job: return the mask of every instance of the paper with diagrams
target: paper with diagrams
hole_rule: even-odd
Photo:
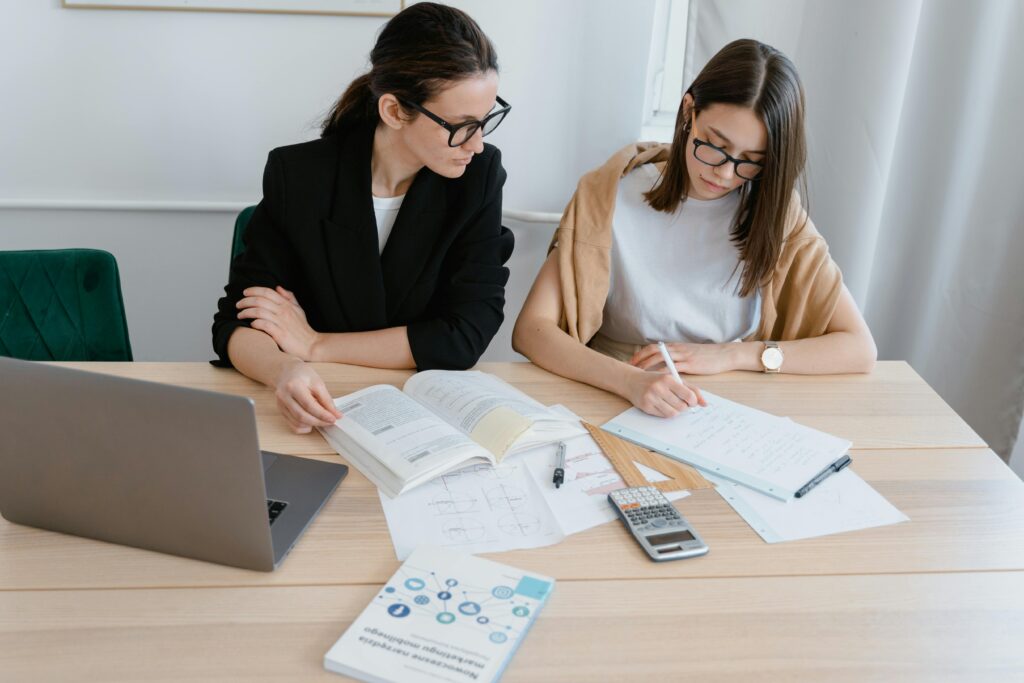
[[[398,559],[403,560],[419,545],[428,544],[457,548],[470,553],[484,553],[545,546],[559,542],[567,536],[615,519],[615,513],[606,499],[608,492],[624,487],[624,482],[589,434],[566,441],[565,483],[557,490],[551,481],[557,447],[552,445],[540,447],[509,458],[497,466],[475,465],[442,476],[395,498],[380,497]],[[642,465],[638,465],[651,482],[665,479],[660,474]],[[667,493],[672,500],[686,497],[687,491]]]

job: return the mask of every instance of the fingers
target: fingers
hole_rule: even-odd
[[[644,370],[649,370],[660,366],[664,366],[664,361],[659,352],[656,354],[642,357],[632,364]]]
[[[276,312],[280,310],[282,305],[287,305],[276,303],[265,297],[245,297],[236,302],[236,308],[244,310],[242,311],[263,309],[272,312]]]
[[[669,384],[669,389],[672,394],[684,403],[688,407],[695,407],[699,405],[700,401],[695,391],[689,386],[673,379]]]
[[[279,293],[277,289],[262,287],[251,287],[246,289],[242,292],[245,297],[262,297],[278,305],[285,305],[289,303],[286,297]]]
[[[681,412],[686,409],[686,405],[673,394],[670,391],[667,396],[657,396],[655,402],[655,406],[658,410],[661,416],[666,417],[673,417],[677,415]]]
[[[257,318],[251,324],[252,328],[265,333],[270,336],[280,348],[285,341],[285,333],[283,329],[273,321],[261,318]]]
[[[283,397],[278,397],[277,403],[279,411],[288,423],[293,432],[300,434],[306,434],[312,432],[312,426],[302,421],[301,418],[294,414],[293,410]]]
[[[312,416],[316,421],[314,426],[327,426],[334,423],[337,419],[334,412],[325,407],[314,395],[312,388],[307,387],[305,391],[297,394],[293,394],[292,398],[296,401],[306,414]]]
[[[632,365],[645,368],[650,366],[655,359],[661,359],[659,347],[656,345],[648,345],[643,347],[635,353],[629,362]],[[647,365],[641,365],[645,363]]]
[[[673,417],[688,408],[688,404],[679,394],[681,385],[669,376],[659,376],[647,385],[640,401],[637,405],[643,411],[659,417]]]
[[[251,307],[240,311],[237,315],[238,319],[261,319],[271,320],[275,319],[279,314],[278,310],[273,310],[268,308],[258,307]]]
[[[335,420],[328,412],[313,399],[307,388],[305,393],[286,395],[279,397],[279,405],[294,428],[298,427],[305,431],[300,433],[308,433],[314,427],[319,427],[331,425]]]
[[[275,290],[290,303],[294,305],[298,306],[298,302],[297,299],[292,292],[280,286],[276,286]]]
[[[325,386],[321,383],[313,386],[312,391],[315,398],[332,416],[332,422],[342,418],[342,413],[338,410]]]

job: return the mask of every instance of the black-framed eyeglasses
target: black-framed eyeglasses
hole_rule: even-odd
[[[464,144],[474,136],[478,130],[483,130],[482,135],[487,136],[495,130],[509,112],[512,107],[499,96],[495,98],[498,106],[482,120],[471,120],[456,124],[452,124],[421,106],[405,100],[399,100],[403,105],[419,111],[450,132],[448,144],[451,147],[458,147]]]
[[[694,137],[693,141],[694,147],[693,154],[696,159],[707,165],[714,167],[722,166],[728,162],[732,162],[737,176],[745,180],[756,180],[764,169],[764,164],[754,161],[737,159],[731,156],[723,149],[708,142]]]

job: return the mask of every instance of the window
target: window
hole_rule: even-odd
[[[677,112],[685,86],[690,79],[684,80],[692,51],[689,28],[696,23],[691,21],[691,10],[696,11],[695,2],[692,8],[690,0],[656,0],[653,31],[649,61],[644,113],[641,136],[643,140],[671,141]]]

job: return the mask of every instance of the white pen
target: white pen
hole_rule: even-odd
[[[663,341],[659,341],[658,346],[666,366],[676,381],[682,384],[683,382],[676,369],[675,364],[671,357],[667,348]]]

